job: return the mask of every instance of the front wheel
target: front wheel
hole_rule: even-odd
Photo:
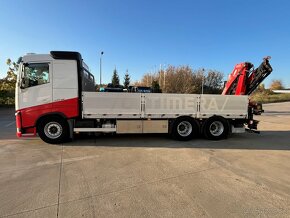
[[[68,127],[67,123],[64,119],[57,117],[47,117],[49,118],[45,118],[40,121],[37,128],[38,132],[39,135],[42,140],[50,144],[57,144],[65,142],[68,138]]]

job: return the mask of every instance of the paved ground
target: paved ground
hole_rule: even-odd
[[[65,145],[53,145],[45,144],[39,138],[19,140],[15,138],[15,127],[13,111],[0,109],[0,217],[183,217],[258,217],[290,217],[290,103],[265,105],[266,114],[257,117],[261,120],[260,127],[262,131],[260,135],[254,134],[248,134],[234,135],[227,140],[215,142],[202,139],[193,140],[188,142],[177,142],[161,135],[154,136],[120,136],[79,139]]]

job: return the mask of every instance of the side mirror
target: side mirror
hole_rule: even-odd
[[[25,89],[26,88],[25,85],[25,80],[26,79],[22,78],[20,84],[20,89]]]

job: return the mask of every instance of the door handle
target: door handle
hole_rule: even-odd
[[[47,99],[42,99],[41,102],[46,103],[48,103],[50,100],[46,98]]]

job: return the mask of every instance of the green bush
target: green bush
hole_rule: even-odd
[[[250,97],[252,101],[263,103],[268,103],[283,102],[290,101],[290,93],[281,93],[281,94],[269,92],[257,92]]]
[[[0,105],[5,106],[3,105],[7,106],[11,106],[15,104],[15,94],[14,90],[12,91],[11,89],[10,91],[4,90],[0,90]]]

